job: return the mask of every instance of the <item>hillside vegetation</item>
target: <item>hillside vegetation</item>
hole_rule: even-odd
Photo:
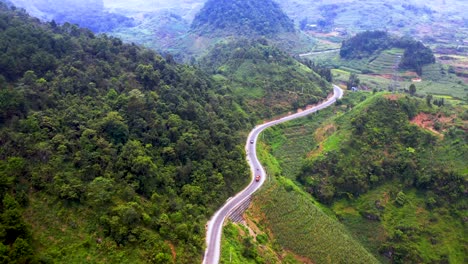
[[[361,246],[358,241],[354,239],[342,225],[333,218],[324,213],[312,198],[296,187],[293,183],[288,180],[280,178],[278,183],[275,183],[261,191],[255,201],[261,206],[260,215],[266,216],[261,219],[263,225],[268,226],[272,233],[272,235],[280,246],[310,260],[314,263],[378,263],[374,256]]]
[[[466,236],[464,222],[466,205],[467,173],[466,161],[467,157],[466,115],[462,110],[435,107],[431,102],[402,96],[376,96],[361,104],[348,114],[336,119],[337,131],[322,141],[320,149],[325,150],[318,155],[312,155],[304,164],[299,180],[310,193],[324,203],[333,205],[333,210],[358,238],[374,252],[384,255],[394,263],[445,261],[452,263],[461,263],[466,255]],[[434,132],[420,128],[410,123],[412,119],[417,124],[421,115],[435,116],[434,127],[430,127]],[[453,118],[457,114],[466,119]],[[451,115],[452,122],[444,121]]]
[[[463,196],[464,191],[462,187],[464,182],[463,169],[458,161],[463,158],[466,153],[465,136],[459,137],[463,130],[456,126],[451,128],[449,136],[445,138],[446,142],[439,142],[437,137],[433,133],[418,128],[409,122],[423,109],[430,111],[425,103],[420,100],[406,97],[396,100],[391,100],[384,97],[374,97],[367,107],[354,111],[354,115],[340,120],[341,128],[331,136],[325,144],[325,149],[329,143],[339,147],[334,148],[330,147],[328,151],[319,157],[309,160],[303,168],[301,180],[313,189],[313,193],[323,201],[327,202],[338,196],[357,195],[367,192],[370,188],[390,179],[400,179],[407,187],[411,186],[430,189],[448,201],[454,202]],[[450,145],[451,160],[436,161],[437,153],[444,153]],[[449,144],[451,140],[450,135],[457,140],[455,145]],[[446,167],[446,162],[452,162],[453,166]],[[339,146],[331,142],[339,139]],[[451,183],[447,185],[447,178]]]
[[[273,153],[273,157],[260,152],[270,177],[284,176],[294,180],[297,176],[304,189],[300,189],[293,182],[282,179],[273,181],[275,187],[270,187],[271,192],[260,193],[253,207],[262,207],[258,217],[264,217],[272,237],[284,248],[305,256],[323,247],[325,243],[312,247],[302,247],[303,244],[314,243],[305,239],[299,244],[295,245],[296,238],[315,224],[316,215],[309,220],[310,210],[303,210],[304,205],[309,203],[339,221],[346,227],[341,234],[349,234],[383,263],[429,263],[434,262],[463,263],[467,253],[465,220],[467,178],[466,155],[466,111],[463,107],[435,106],[432,101],[416,99],[399,95],[371,95],[367,93],[350,93],[332,109],[323,111],[316,115],[281,125],[265,131],[268,152]],[[322,205],[301,193],[306,191],[319,200]],[[331,242],[332,248],[338,248],[341,240],[336,239]],[[302,197],[300,203],[295,203],[295,196]],[[336,113],[337,117],[331,120],[325,120]],[[310,258],[314,262],[323,263],[315,258]],[[325,234],[321,237],[338,237]],[[299,170],[300,163],[302,159],[303,167]],[[413,124],[423,125],[424,129]],[[263,203],[271,200],[276,203]]]
[[[197,263],[202,258],[206,222],[219,204],[243,186],[248,178],[240,135],[236,132],[246,127],[247,120],[233,101],[226,97],[223,88],[216,87],[204,73],[192,67],[174,64],[170,56],[166,59],[149,50],[132,45],[123,44],[119,39],[95,35],[90,31],[69,24],[41,23],[19,10],[12,10],[0,4],[0,101],[0,257],[4,263],[81,263],[85,260],[94,263]]]
[[[275,147],[259,142],[258,154],[268,174],[268,179],[264,187],[256,194],[251,206],[244,216],[248,225],[248,229],[229,224],[225,227],[223,235],[223,246],[221,263],[330,263],[379,263],[376,259],[351,236],[344,226],[337,222],[330,212],[292,182],[280,175],[290,176],[283,169],[283,162],[270,154]],[[295,139],[288,141],[289,147],[298,144],[308,145],[304,140]],[[319,112],[320,119],[332,115],[332,111],[323,114]],[[310,123],[309,118],[291,122],[296,123]],[[264,138],[269,138],[272,134],[266,134]]]
[[[218,82],[232,91],[247,106],[243,107],[248,111],[264,117],[271,117],[309,104],[313,104],[325,97],[331,90],[331,85],[327,80],[331,75],[329,70],[316,68],[311,64],[307,66],[300,63],[275,47],[269,46],[265,39],[253,40],[241,39],[218,44],[211,50],[209,54],[198,61],[198,65],[207,72],[213,75]],[[312,68],[322,73],[323,77],[314,72]]]
[[[273,35],[286,32],[293,32],[295,31],[293,22],[281,9],[277,3],[271,0],[260,1],[256,0],[208,0],[200,11],[193,20],[191,29],[203,35],[213,35],[234,36],[238,35],[243,36],[254,36]]]
[[[367,32],[359,33],[350,39],[343,41],[340,51],[340,57],[347,59],[361,59],[367,57],[376,56],[382,51],[394,48],[405,49],[404,53],[399,63],[399,66],[404,69],[408,69],[415,70],[420,76],[422,73],[422,67],[425,65],[430,64],[435,62],[435,58],[431,49],[425,46],[419,41],[408,38],[397,38],[390,35],[386,32],[380,31],[365,31]]]

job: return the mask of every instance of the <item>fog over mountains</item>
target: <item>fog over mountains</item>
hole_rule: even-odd
[[[104,8],[104,0],[65,0],[61,1],[55,0],[12,0],[11,2],[18,6],[26,9],[31,15],[36,16],[43,19],[53,19],[53,13],[65,13],[77,11],[77,12],[88,11],[97,11],[101,12]]]
[[[132,19],[126,16],[120,14],[109,12],[105,10],[104,1],[86,0],[67,0],[63,1],[51,0],[13,0],[12,3],[18,7],[24,8],[31,15],[46,21],[54,20],[60,24],[62,24],[67,22],[88,28],[95,32],[108,32],[119,26],[133,26]]]

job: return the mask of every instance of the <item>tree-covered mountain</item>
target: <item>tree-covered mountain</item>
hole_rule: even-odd
[[[191,25],[192,30],[202,35],[243,36],[272,36],[276,34],[295,31],[293,22],[281,9],[277,3],[272,0],[209,0],[195,17]]]
[[[357,59],[368,58],[376,55],[385,50],[396,48],[405,49],[404,54],[400,62],[400,68],[415,70],[418,74],[422,75],[422,67],[425,65],[430,64],[435,62],[435,58],[431,49],[419,41],[406,37],[399,38],[391,35],[383,31],[364,31],[366,32],[359,33],[350,39],[343,41],[340,51],[340,56],[345,59]]]
[[[10,9],[0,2],[0,139],[0,257],[4,263],[46,263],[65,262],[78,263],[84,260],[95,263],[198,263],[202,258],[206,222],[217,207],[249,180],[239,132],[250,121],[241,113],[237,104],[203,72],[189,66],[175,64],[170,55],[165,59],[154,52],[134,45],[123,44],[121,40],[103,35],[95,35],[91,31],[66,23],[62,27],[53,22],[42,23],[18,9]]]
[[[314,104],[321,100],[331,91],[331,74],[329,70],[320,69],[309,63],[309,67],[299,62],[277,48],[268,45],[268,41],[264,39],[254,40],[240,39],[225,42],[218,44],[205,56],[198,61],[198,65],[208,73],[213,74],[215,79],[222,85],[228,88],[244,102],[246,111],[268,118],[310,104]],[[323,77],[318,74],[313,70],[322,73]]]

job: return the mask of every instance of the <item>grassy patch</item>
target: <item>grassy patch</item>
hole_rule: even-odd
[[[299,172],[303,162],[306,157],[308,152],[318,146],[313,132],[321,125],[325,122],[327,118],[333,115],[334,110],[330,108],[313,114],[308,117],[292,121],[286,126],[275,126],[265,131],[263,138],[269,143],[272,152],[279,162],[282,174],[288,178],[295,179],[295,177]]]

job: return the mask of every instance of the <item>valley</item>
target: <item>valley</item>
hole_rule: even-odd
[[[468,174],[467,153],[468,103],[468,2],[461,0],[422,1],[352,0],[310,1],[207,0],[63,1],[47,0],[0,0],[0,179],[0,263],[212,263],[204,256],[211,227],[206,224],[224,203],[247,186],[258,186],[246,211],[233,220],[217,221],[222,231],[219,263],[465,263],[468,256],[466,226]],[[323,104],[335,89],[342,88],[345,95],[328,108],[310,109],[314,105]],[[249,169],[247,161],[256,152],[259,162]],[[255,126],[256,137],[245,141]],[[250,175],[255,167],[263,172],[255,176]],[[270,122],[276,126],[258,131]],[[293,112],[305,117],[292,120]]]

